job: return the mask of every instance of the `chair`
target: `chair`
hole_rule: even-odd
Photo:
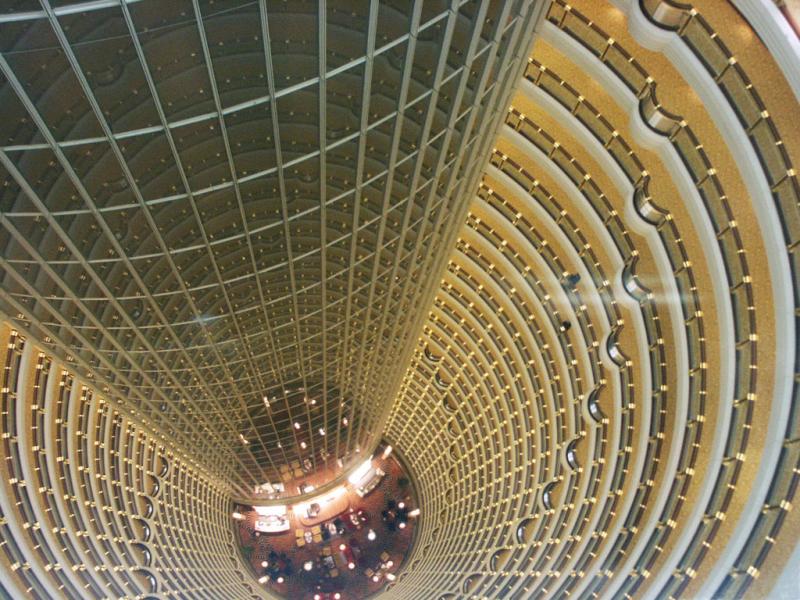
[[[321,534],[314,534],[313,537],[313,541],[316,543],[320,543],[322,542],[322,538]]]
[[[332,554],[330,546],[327,546],[323,548],[322,553],[325,556],[331,556]]]
[[[298,547],[302,547],[305,545],[305,541],[303,537],[302,536],[296,538],[296,543]]]
[[[381,561],[384,562],[388,561],[389,557],[390,557],[388,553],[384,551],[380,556]]]
[[[329,573],[331,577],[337,577],[339,576],[339,572],[338,569],[334,568],[330,570]]]
[[[321,529],[319,525],[316,525],[312,527],[311,530],[314,535],[318,535],[321,534]]]

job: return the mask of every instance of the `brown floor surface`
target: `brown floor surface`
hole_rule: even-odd
[[[410,482],[401,487],[399,479],[408,478],[399,462],[391,455],[387,459],[376,458],[375,462],[386,474],[378,486],[363,499],[350,489],[341,500],[333,503],[336,507],[321,513],[317,519],[299,518],[289,511],[291,528],[287,532],[275,534],[258,533],[253,529],[257,514],[251,510],[244,511],[245,519],[239,522],[239,540],[257,577],[269,574],[271,568],[277,565],[284,569],[288,563],[292,571],[280,585],[272,577],[265,585],[282,596],[293,599],[313,599],[315,593],[328,594],[341,593],[341,600],[354,600],[364,598],[382,589],[387,583],[386,573],[398,574],[413,539],[415,518],[408,518],[406,528],[392,531],[381,515],[389,501],[405,502],[407,511],[418,507]],[[335,535],[326,541],[309,543],[302,547],[296,545],[295,529],[310,529],[313,524],[323,524],[333,520],[337,510],[344,510],[339,516],[345,521],[350,511],[364,510],[369,520],[356,530],[348,528],[343,535]],[[348,570],[345,554],[338,549],[341,542],[358,549],[355,557],[356,569]],[[339,576],[331,577],[328,569],[320,562],[325,547],[329,548]],[[270,552],[286,556],[266,568],[262,567],[262,561],[269,561]],[[310,572],[303,571],[303,564],[309,560],[314,561],[314,568]],[[377,568],[380,580],[375,582],[367,572]],[[368,541],[367,534],[371,527],[378,537],[373,541]],[[380,564],[392,561],[393,565],[387,569],[381,569]]]

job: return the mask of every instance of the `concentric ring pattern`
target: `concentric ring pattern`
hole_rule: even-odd
[[[389,599],[797,597],[800,459],[797,341],[800,253],[800,59],[798,37],[777,4],[747,0],[550,0],[546,2],[339,2],[118,3],[17,5],[0,15],[2,221],[3,298],[0,532],[0,595],[42,598],[270,598],[234,549],[230,500],[291,462],[365,452],[381,435],[403,454],[422,506],[415,543],[402,571],[384,592]],[[303,435],[323,428],[307,455]]]
[[[748,23],[727,3],[555,1],[551,4],[438,293],[388,427],[388,437],[410,457],[429,511],[411,566],[396,586],[397,596],[531,598],[769,596],[797,540],[796,496],[799,454],[795,351],[798,214],[798,99]]]

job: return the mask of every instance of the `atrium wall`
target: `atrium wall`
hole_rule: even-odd
[[[257,485],[282,481],[280,467],[295,463],[334,479],[375,447],[432,295],[492,141],[527,54],[544,1],[342,1],[186,2],[78,2],[27,10],[23,2],[0,14],[0,179],[3,310],[64,359],[67,347],[78,371],[101,381],[135,410],[215,468],[225,469],[241,497],[252,497]],[[287,495],[297,495],[296,485],[285,485]]]
[[[795,332],[799,226],[797,164],[800,159],[797,93],[788,83],[798,66],[779,62],[757,38],[781,41],[769,28],[755,32],[731,3],[698,1],[691,10],[670,2],[555,1],[551,4],[435,300],[386,432],[389,440],[408,456],[427,510],[414,557],[395,589],[398,597],[719,597],[768,597],[798,540],[798,520],[792,508],[798,482],[800,409],[796,395]],[[774,9],[770,27],[779,28],[783,16]]]
[[[2,424],[0,502],[0,597],[46,599],[127,598],[168,598],[245,599],[266,597],[240,558],[230,522],[230,489],[203,469],[198,460],[175,451],[165,437],[129,420],[101,393],[75,376],[73,366],[59,361],[32,340],[5,324],[0,327],[2,374]]]
[[[394,372],[369,371],[387,389],[400,388],[384,428],[371,429],[402,452],[422,505],[415,546],[385,597],[406,599],[491,598],[776,597],[775,582],[796,572],[800,523],[795,506],[800,474],[800,411],[796,329],[800,294],[799,65],[784,15],[770,2],[697,0],[690,6],[666,0],[552,0],[540,25],[524,31],[536,40],[522,69],[510,51],[507,74],[522,74],[496,137],[473,139],[485,146],[486,166],[473,159],[475,180],[466,217],[445,208],[464,197],[439,195],[440,216],[454,244],[426,266],[435,275],[432,300],[416,307],[425,320],[403,334],[420,337],[403,352],[375,356],[373,366],[395,357]],[[3,366],[0,596],[46,598],[143,597],[240,598],[267,597],[234,549],[230,495],[250,482],[256,454],[242,459],[237,427],[225,420],[228,398],[194,422],[196,406],[182,403],[179,388],[209,392],[226,386],[218,356],[204,369],[176,365],[176,386],[156,349],[160,334],[134,326],[135,305],[120,304],[111,288],[106,299],[50,297],[56,290],[82,289],[80,252],[67,259],[51,236],[30,199],[14,169],[31,165],[14,152],[55,151],[30,132],[24,148],[0,148],[6,190],[1,214],[5,245],[3,299],[8,318],[0,330]],[[367,307],[382,324],[422,294]],[[536,19],[533,3],[511,4],[528,26]],[[149,395],[163,383],[169,412]],[[133,339],[153,347],[123,357]],[[103,282],[102,267],[90,267],[93,286]],[[208,390],[192,377],[212,373]],[[80,229],[62,232],[62,242],[81,235]],[[369,421],[381,424],[380,400]],[[197,426],[171,438],[184,422]],[[310,349],[320,329],[307,331]],[[22,111],[18,127],[32,127]],[[287,457],[269,454],[277,466]]]

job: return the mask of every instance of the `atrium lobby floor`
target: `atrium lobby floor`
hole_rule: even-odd
[[[276,533],[258,532],[255,527],[259,516],[252,507],[239,506],[237,510],[244,518],[238,522],[238,537],[241,549],[261,583],[284,598],[318,600],[354,600],[364,598],[381,590],[396,577],[410,549],[419,512],[415,494],[408,476],[395,456],[384,457],[377,452],[371,466],[385,473],[375,488],[361,498],[353,485],[348,485],[323,506],[317,515],[308,517],[308,503],[292,506],[287,513],[290,529]]]

